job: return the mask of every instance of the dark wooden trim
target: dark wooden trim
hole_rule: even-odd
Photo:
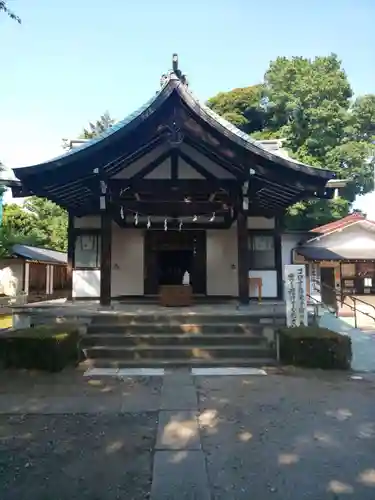
[[[216,181],[217,177],[207,170],[188,155],[181,151],[179,153],[180,158],[184,160],[187,164],[195,170],[206,179],[210,181]]]
[[[223,208],[223,204],[219,202],[204,202],[192,201],[191,203],[172,201],[173,202],[165,201],[130,201],[122,202],[116,199],[117,200],[113,200],[113,204],[124,205],[124,209],[132,212],[136,212],[142,215],[176,217],[183,216],[206,215],[210,215],[214,212],[216,212],[218,216],[220,212],[227,212]]]
[[[111,258],[112,236],[112,219],[108,210],[108,208],[101,213],[101,249],[100,268],[101,272],[100,281],[100,304],[103,306],[108,306],[111,302]]]
[[[275,217],[275,231],[274,236],[275,258],[275,263],[277,274],[277,298],[282,300],[283,294],[284,284],[283,279],[282,256],[282,238],[281,217]]]
[[[22,289],[23,293],[25,291],[26,279],[26,264],[27,260],[26,259],[22,261],[23,265],[22,266]]]
[[[240,304],[245,305],[249,305],[249,256],[247,222],[247,214],[245,214],[242,208],[242,202],[241,205],[239,203],[239,209],[237,217],[237,234],[238,256],[238,295]]]
[[[209,149],[206,145],[191,135],[187,134],[185,137],[185,142],[190,146],[195,149],[201,154],[220,166],[227,171],[233,175],[238,179],[245,180],[247,176],[243,168],[237,164],[233,164],[225,158],[216,154],[213,149]]]
[[[254,268],[252,260],[252,252],[250,247],[249,249],[249,269],[252,271],[276,271],[277,283],[277,296],[272,298],[282,299],[283,293],[283,280],[282,257],[282,242],[281,240],[282,236],[281,221],[280,217],[275,217],[275,227],[270,229],[248,229],[248,237],[257,236],[269,236],[273,237],[274,243],[274,266],[270,267]]]
[[[75,228],[73,231],[73,233],[75,237],[83,235],[100,235],[101,233],[101,228]]]
[[[68,217],[67,240],[67,279],[69,290],[68,299],[71,300],[73,291],[73,271],[75,263],[75,259],[74,255],[75,251],[75,242],[76,236],[74,226],[74,217],[69,211]]]
[[[113,195],[118,195],[121,189],[130,188],[132,193],[139,192],[137,193],[147,192],[154,193],[158,195],[169,196],[171,189],[176,189],[186,194],[205,193],[210,194],[221,189],[225,190],[229,193],[238,195],[239,189],[239,184],[237,180],[233,179],[221,179],[215,178],[214,180],[202,179],[179,179],[175,180],[167,179],[135,179],[134,177],[129,179],[109,179],[108,184]]]
[[[169,150],[164,152],[157,157],[141,170],[134,175],[135,176],[130,177],[130,183],[132,179],[137,180],[141,179],[148,175],[149,174],[165,161],[166,159],[170,157],[171,153]]]
[[[183,223],[183,230],[196,230],[219,229],[229,229],[231,226],[233,221],[231,219],[224,217],[224,220],[219,222],[205,222],[203,223],[198,221],[196,222]],[[138,226],[135,227],[133,217],[123,220],[119,218],[115,219],[116,223],[122,228],[130,228],[134,229],[143,230],[147,229],[146,222],[139,222]],[[179,230],[179,221],[177,217],[176,219],[168,221],[168,230]],[[152,217],[150,222],[152,223],[151,230],[164,230],[164,222],[152,222]],[[220,215],[216,217],[216,221],[221,216]]]
[[[176,181],[178,178],[179,158],[179,154],[177,149],[172,149],[170,157],[171,159],[171,179],[172,181]]]

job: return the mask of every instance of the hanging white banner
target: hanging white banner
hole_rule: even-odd
[[[306,274],[304,265],[285,265],[284,273],[285,279],[285,290],[286,312],[286,316],[287,326],[294,327],[308,324],[307,302],[306,297]]]

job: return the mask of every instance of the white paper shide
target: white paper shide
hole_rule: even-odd
[[[294,327],[308,324],[307,304],[306,295],[306,273],[304,265],[285,265],[285,290],[286,312],[286,316],[287,326]]]

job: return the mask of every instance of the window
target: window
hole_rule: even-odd
[[[77,235],[75,242],[75,269],[84,268],[100,268],[100,235],[93,233],[87,233],[83,234]]]
[[[251,254],[250,259],[250,265],[251,269],[275,269],[275,240],[273,235],[251,235],[250,238],[249,245]]]

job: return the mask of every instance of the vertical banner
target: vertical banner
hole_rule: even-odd
[[[306,296],[306,276],[305,265],[285,265],[285,290],[286,312],[286,316],[287,326],[292,327],[303,325],[308,325],[307,303]]]
[[[318,264],[316,263],[310,263],[310,296],[317,302],[321,302],[320,281],[320,268]]]

